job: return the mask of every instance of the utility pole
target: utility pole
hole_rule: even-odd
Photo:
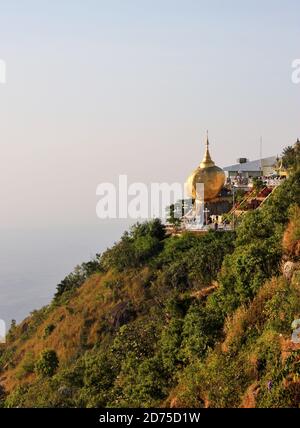
[[[261,135],[260,140],[260,168],[261,174],[263,173],[262,162],[262,156],[263,140]]]
[[[234,184],[232,188],[233,196],[233,230],[235,230],[235,189]]]

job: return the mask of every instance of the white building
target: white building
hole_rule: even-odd
[[[229,178],[235,177],[238,175],[247,178],[251,177],[268,176],[272,174],[276,174],[275,166],[277,159],[275,156],[265,158],[257,160],[251,161],[244,158],[239,159],[239,163],[229,166],[222,168],[227,174]]]

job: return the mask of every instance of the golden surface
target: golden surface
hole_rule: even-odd
[[[198,183],[204,183],[204,200],[207,201],[216,198],[224,185],[225,181],[225,174],[223,170],[215,165],[211,158],[209,151],[209,142],[207,138],[205,155],[201,163],[193,172],[188,178],[186,183],[188,196],[199,200],[201,199],[201,195],[197,195],[197,189],[196,187]]]

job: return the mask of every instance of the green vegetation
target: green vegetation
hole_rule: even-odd
[[[257,195],[265,186],[264,183],[260,178],[256,177],[254,177],[253,180],[253,191],[254,189]]]
[[[287,170],[293,172],[299,169],[300,167],[300,142],[298,138],[297,141],[293,146],[289,146],[284,149],[282,159],[282,166]]]
[[[291,323],[300,317],[300,222],[300,172],[294,170],[287,181],[278,187],[262,207],[243,216],[234,233],[212,231],[202,236],[186,233],[179,236],[166,237],[164,226],[158,220],[136,225],[111,248],[91,262],[83,264],[58,285],[57,292],[51,305],[33,313],[22,324],[12,326],[7,345],[0,349],[0,367],[3,377],[0,393],[0,407],[151,407],[156,406],[205,407],[299,407],[300,381],[300,346],[291,342]],[[283,275],[282,266],[287,262],[291,263],[292,273]]]
[[[55,295],[55,302],[60,303],[61,301],[61,296],[64,294],[72,295],[72,292],[81,286],[85,281],[89,277],[100,270],[100,266],[99,261],[100,256],[101,255],[97,254],[95,259],[76,267],[74,271],[61,281],[61,283],[57,285],[57,291]]]
[[[47,350],[43,351],[38,361],[36,362],[35,367],[35,371],[40,375],[44,377],[49,377],[53,376],[59,365],[59,361],[56,352],[53,350]]]

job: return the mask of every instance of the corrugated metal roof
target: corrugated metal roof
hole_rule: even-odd
[[[260,171],[261,167],[261,163],[263,167],[272,167],[276,162],[276,156],[271,156],[273,157],[262,158],[264,159],[251,161],[245,163],[232,165],[223,168],[224,171],[233,172],[237,171],[246,172],[255,172]]]

